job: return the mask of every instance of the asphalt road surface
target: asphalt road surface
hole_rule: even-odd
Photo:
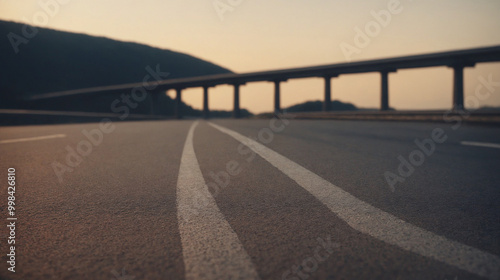
[[[1,237],[0,279],[106,279],[129,280],[152,279],[431,279],[500,279],[500,127],[437,123],[288,120],[265,120],[159,121],[11,127],[0,127]],[[15,189],[8,190],[9,167],[15,175]],[[9,195],[15,203],[14,208],[8,208]]]

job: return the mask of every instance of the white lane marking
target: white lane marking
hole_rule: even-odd
[[[208,190],[197,160],[193,145],[193,133],[199,121],[195,121],[191,126],[184,146],[177,184],[177,205],[179,229],[181,238],[183,256],[187,280],[196,279],[260,279],[250,258],[240,242],[237,236],[218,208],[214,199]]]
[[[233,131],[210,122],[210,125],[247,146],[313,195],[333,212],[356,230],[388,243],[409,251],[443,262],[469,272],[492,279],[498,279],[500,275],[500,257],[443,237],[404,221],[357,198],[296,163],[253,140]]]
[[[496,148],[500,149],[500,144],[493,143],[479,142],[465,141],[461,141],[463,142],[459,142],[463,145],[474,146],[485,147],[492,148]]]
[[[21,142],[34,141],[50,139],[59,138],[64,138],[67,136],[64,134],[57,134],[53,135],[41,136],[36,137],[24,138],[14,139],[4,140],[0,140],[0,144],[16,143]]]

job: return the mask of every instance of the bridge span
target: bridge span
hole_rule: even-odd
[[[379,72],[381,77],[380,96],[380,110],[384,111],[389,110],[389,74],[394,73],[401,69],[409,69],[446,66],[453,70],[453,79],[452,108],[458,110],[464,108],[464,67],[474,67],[477,63],[496,62],[500,61],[500,46],[487,47],[408,56],[371,60],[349,63],[343,63],[306,67],[275,70],[236,74],[223,74],[164,80],[150,83],[155,86],[154,92],[150,92],[152,100],[151,114],[155,114],[157,110],[155,101],[159,95],[167,90],[176,90],[176,110],[175,114],[178,119],[182,118],[182,90],[189,88],[203,87],[203,114],[205,118],[209,118],[209,88],[221,85],[232,85],[234,89],[233,118],[240,118],[240,86],[253,82],[261,82],[266,81],[274,83],[274,111],[278,113],[281,109],[280,102],[280,87],[281,83],[291,79],[319,77],[324,79],[324,93],[323,110],[328,112],[331,108],[331,81],[340,75]],[[27,97],[26,100],[31,101],[64,97],[76,95],[85,95],[119,93],[139,87],[143,87],[144,83],[127,84],[106,86],[47,93]]]

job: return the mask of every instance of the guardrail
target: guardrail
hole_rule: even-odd
[[[452,68],[454,73],[453,84],[453,108],[457,110],[464,108],[464,67],[474,67],[477,63],[494,62],[500,61],[500,46],[487,47],[454,51],[372,60],[349,63],[344,63],[267,71],[238,74],[229,74],[211,75],[187,78],[165,80],[149,83],[156,86],[153,97],[167,90],[176,89],[176,118],[182,118],[181,103],[183,89],[199,87],[203,87],[203,111],[206,118],[209,114],[208,102],[209,94],[209,88],[219,85],[234,85],[234,100],[233,115],[236,119],[240,116],[239,87],[250,82],[257,82],[267,81],[275,83],[274,102],[274,112],[280,111],[280,83],[290,79],[320,77],[325,79],[324,103],[323,110],[328,112],[331,108],[331,79],[340,75],[375,72],[379,72],[381,76],[381,101],[380,110],[389,110],[389,73],[402,69],[407,69],[444,66]],[[89,88],[41,94],[26,98],[30,101],[79,95],[122,92],[131,90],[137,87],[141,87],[143,83],[126,84]]]

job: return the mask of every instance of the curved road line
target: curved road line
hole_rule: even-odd
[[[177,185],[177,199],[178,223],[182,246],[183,257],[187,280],[202,279],[212,280],[227,279],[260,279],[250,258],[240,242],[237,235],[230,226],[218,208],[206,185],[195,154],[193,144],[193,136],[198,120],[191,125],[184,147],[180,167]]]
[[[209,122],[211,126],[228,135],[247,146],[314,196],[325,205],[334,213],[356,230],[388,243],[417,254],[437,260],[483,277],[491,279],[500,279],[500,257],[443,237],[404,221],[357,198],[296,163],[257,142],[231,130]]]

